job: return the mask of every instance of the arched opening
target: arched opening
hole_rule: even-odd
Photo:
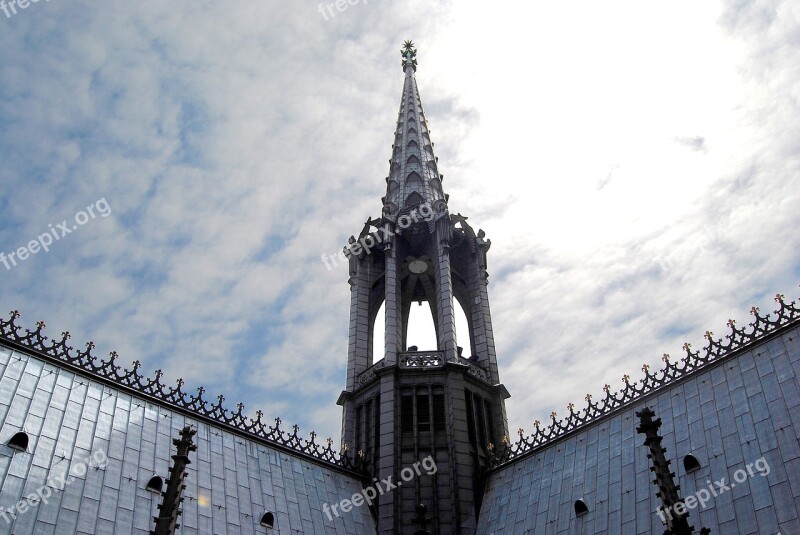
[[[372,360],[373,364],[384,358],[385,328],[385,302],[381,304],[381,305],[377,313],[371,330],[372,338]]]
[[[415,206],[420,204],[424,202],[424,199],[418,192],[414,191],[406,198],[405,205],[406,207]]]
[[[153,476],[148,482],[146,486],[146,490],[156,493],[161,493],[163,489],[163,481],[161,477],[157,476]]]
[[[471,337],[467,317],[458,299],[454,299],[455,327],[457,345],[463,348],[463,356],[466,358],[470,357],[472,353]]]
[[[407,160],[407,165],[415,165],[419,166],[420,165],[420,161],[417,157],[416,155],[411,155]]]
[[[689,454],[684,457],[683,462],[684,468],[686,473],[688,473],[698,469],[702,466],[694,455]]]
[[[407,183],[412,183],[416,182],[418,183],[422,183],[422,179],[420,175],[415,171],[412,171],[407,177]],[[418,164],[418,159],[417,162]]]
[[[415,346],[422,350],[436,350],[438,347],[435,325],[430,305],[427,301],[422,301],[418,304],[412,303],[409,312],[406,341],[408,347]]]
[[[273,528],[275,520],[274,513],[270,512],[265,512],[260,521],[260,525],[267,528]]]
[[[26,452],[29,444],[29,439],[28,435],[24,432],[18,432],[14,434],[7,444],[11,448],[15,450],[15,451]]]
[[[574,506],[576,516],[580,516],[585,515],[589,511],[587,506],[583,500],[580,499],[575,501]]]

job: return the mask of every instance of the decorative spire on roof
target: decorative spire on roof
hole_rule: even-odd
[[[390,173],[387,179],[387,193],[384,199],[384,215],[392,219],[401,216],[403,210],[409,211],[422,204],[427,204],[438,213],[444,213],[446,209],[446,197],[442,188],[442,176],[438,171],[437,160],[433,152],[433,146],[418,91],[414,75],[417,65],[416,50],[412,41],[406,40],[401,51],[405,78],[390,164]]]
[[[182,494],[186,486],[184,482],[187,476],[186,467],[190,464],[189,453],[197,450],[197,446],[193,442],[193,437],[197,431],[189,426],[185,426],[180,433],[180,437],[172,440],[178,451],[172,457],[174,464],[171,468],[166,491],[162,492],[163,502],[158,506],[160,515],[153,518],[156,524],[155,530],[151,531],[151,535],[174,535],[179,527],[178,518],[182,513],[180,505],[183,501]]]
[[[654,474],[653,482],[659,489],[656,496],[661,500],[662,504],[657,513],[666,526],[665,535],[690,535],[694,534],[694,528],[689,523],[689,515],[685,502],[680,496],[679,491],[681,487],[674,480],[675,473],[670,470],[671,461],[666,459],[666,449],[661,445],[663,438],[658,432],[662,423],[660,418],[652,419],[655,414],[649,407],[645,407],[634,414],[640,419],[640,424],[635,430],[640,434],[645,434],[646,438],[644,444],[651,452],[646,456],[654,464],[649,468]],[[712,532],[710,528],[701,528],[700,535],[708,535]]]

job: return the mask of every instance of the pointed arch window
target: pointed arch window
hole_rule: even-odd
[[[415,135],[417,134],[417,130],[415,128],[411,127],[410,127],[408,131],[408,134],[412,134]]]
[[[414,140],[413,139],[408,142],[407,147],[409,149],[418,149],[418,143]]]
[[[407,181],[408,183],[412,183],[416,182],[418,183],[422,183],[422,179],[420,175],[416,172],[411,172],[407,177]]]
[[[689,454],[684,457],[683,462],[684,468],[686,473],[692,472],[701,468],[701,464],[695,456],[691,454]]]
[[[412,206],[417,205],[425,201],[423,198],[418,192],[413,192],[406,198],[405,206]]]
[[[274,513],[270,512],[265,512],[261,518],[260,525],[267,528],[273,528],[275,521]]]
[[[158,476],[153,476],[148,482],[145,488],[149,491],[156,493],[161,493],[163,489],[163,479]]]
[[[411,165],[415,165],[419,166],[420,162],[419,158],[415,155],[411,155],[407,160],[406,164]],[[409,176],[409,181],[410,179],[410,174]]]
[[[580,499],[575,501],[574,506],[575,513],[577,517],[587,514],[589,510],[586,504],[583,500]]]
[[[16,451],[22,452],[26,452],[29,444],[29,438],[26,432],[18,432],[14,434],[7,444],[11,448]]]

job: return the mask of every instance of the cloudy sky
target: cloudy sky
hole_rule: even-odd
[[[334,403],[345,382],[349,296],[346,267],[326,269],[319,256],[334,253],[380,209],[403,80],[399,51],[404,39],[414,39],[419,49],[417,79],[452,210],[464,214],[492,240],[489,262],[491,301],[501,376],[512,396],[508,403],[511,428],[526,427],[609,383],[620,388],[623,373],[639,378],[642,363],[657,365],[663,352],[679,355],[684,340],[699,346],[707,328],[722,335],[728,317],[746,322],[751,304],[771,310],[775,293],[800,297],[800,176],[800,4],[786,0],[648,3],[638,1],[501,3],[353,0],[342,11],[308,0],[130,2],[42,1],[0,17],[0,251],[7,256],[53,228],[60,238],[47,248],[0,267],[0,312],[19,309],[26,327],[43,318],[52,336],[69,329],[77,346],[92,338],[101,355],[116,349],[126,364],[138,358],[149,373],[161,367],[170,383],[179,377],[247,407],[338,439],[340,410]]]

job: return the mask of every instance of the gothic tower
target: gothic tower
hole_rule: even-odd
[[[414,534],[417,507],[424,504],[431,520],[428,528],[433,535],[474,534],[482,493],[481,472],[491,448],[503,441],[508,434],[504,400],[510,396],[499,380],[487,291],[486,257],[490,244],[481,230],[476,234],[463,216],[450,213],[415,79],[416,51],[409,40],[402,50],[405,77],[381,218],[369,219],[358,237],[352,236],[344,252],[349,259],[351,295],[347,383],[338,403],[343,406],[343,443],[367,464],[371,477],[381,480],[393,476],[394,490],[382,485],[374,506],[379,534]],[[412,303],[426,303],[432,313],[437,342],[434,348],[409,347],[408,319]],[[383,304],[385,308],[385,335],[383,356],[372,355],[374,321]],[[456,344],[455,309],[462,307],[469,329],[457,339],[469,351],[469,356]]]

